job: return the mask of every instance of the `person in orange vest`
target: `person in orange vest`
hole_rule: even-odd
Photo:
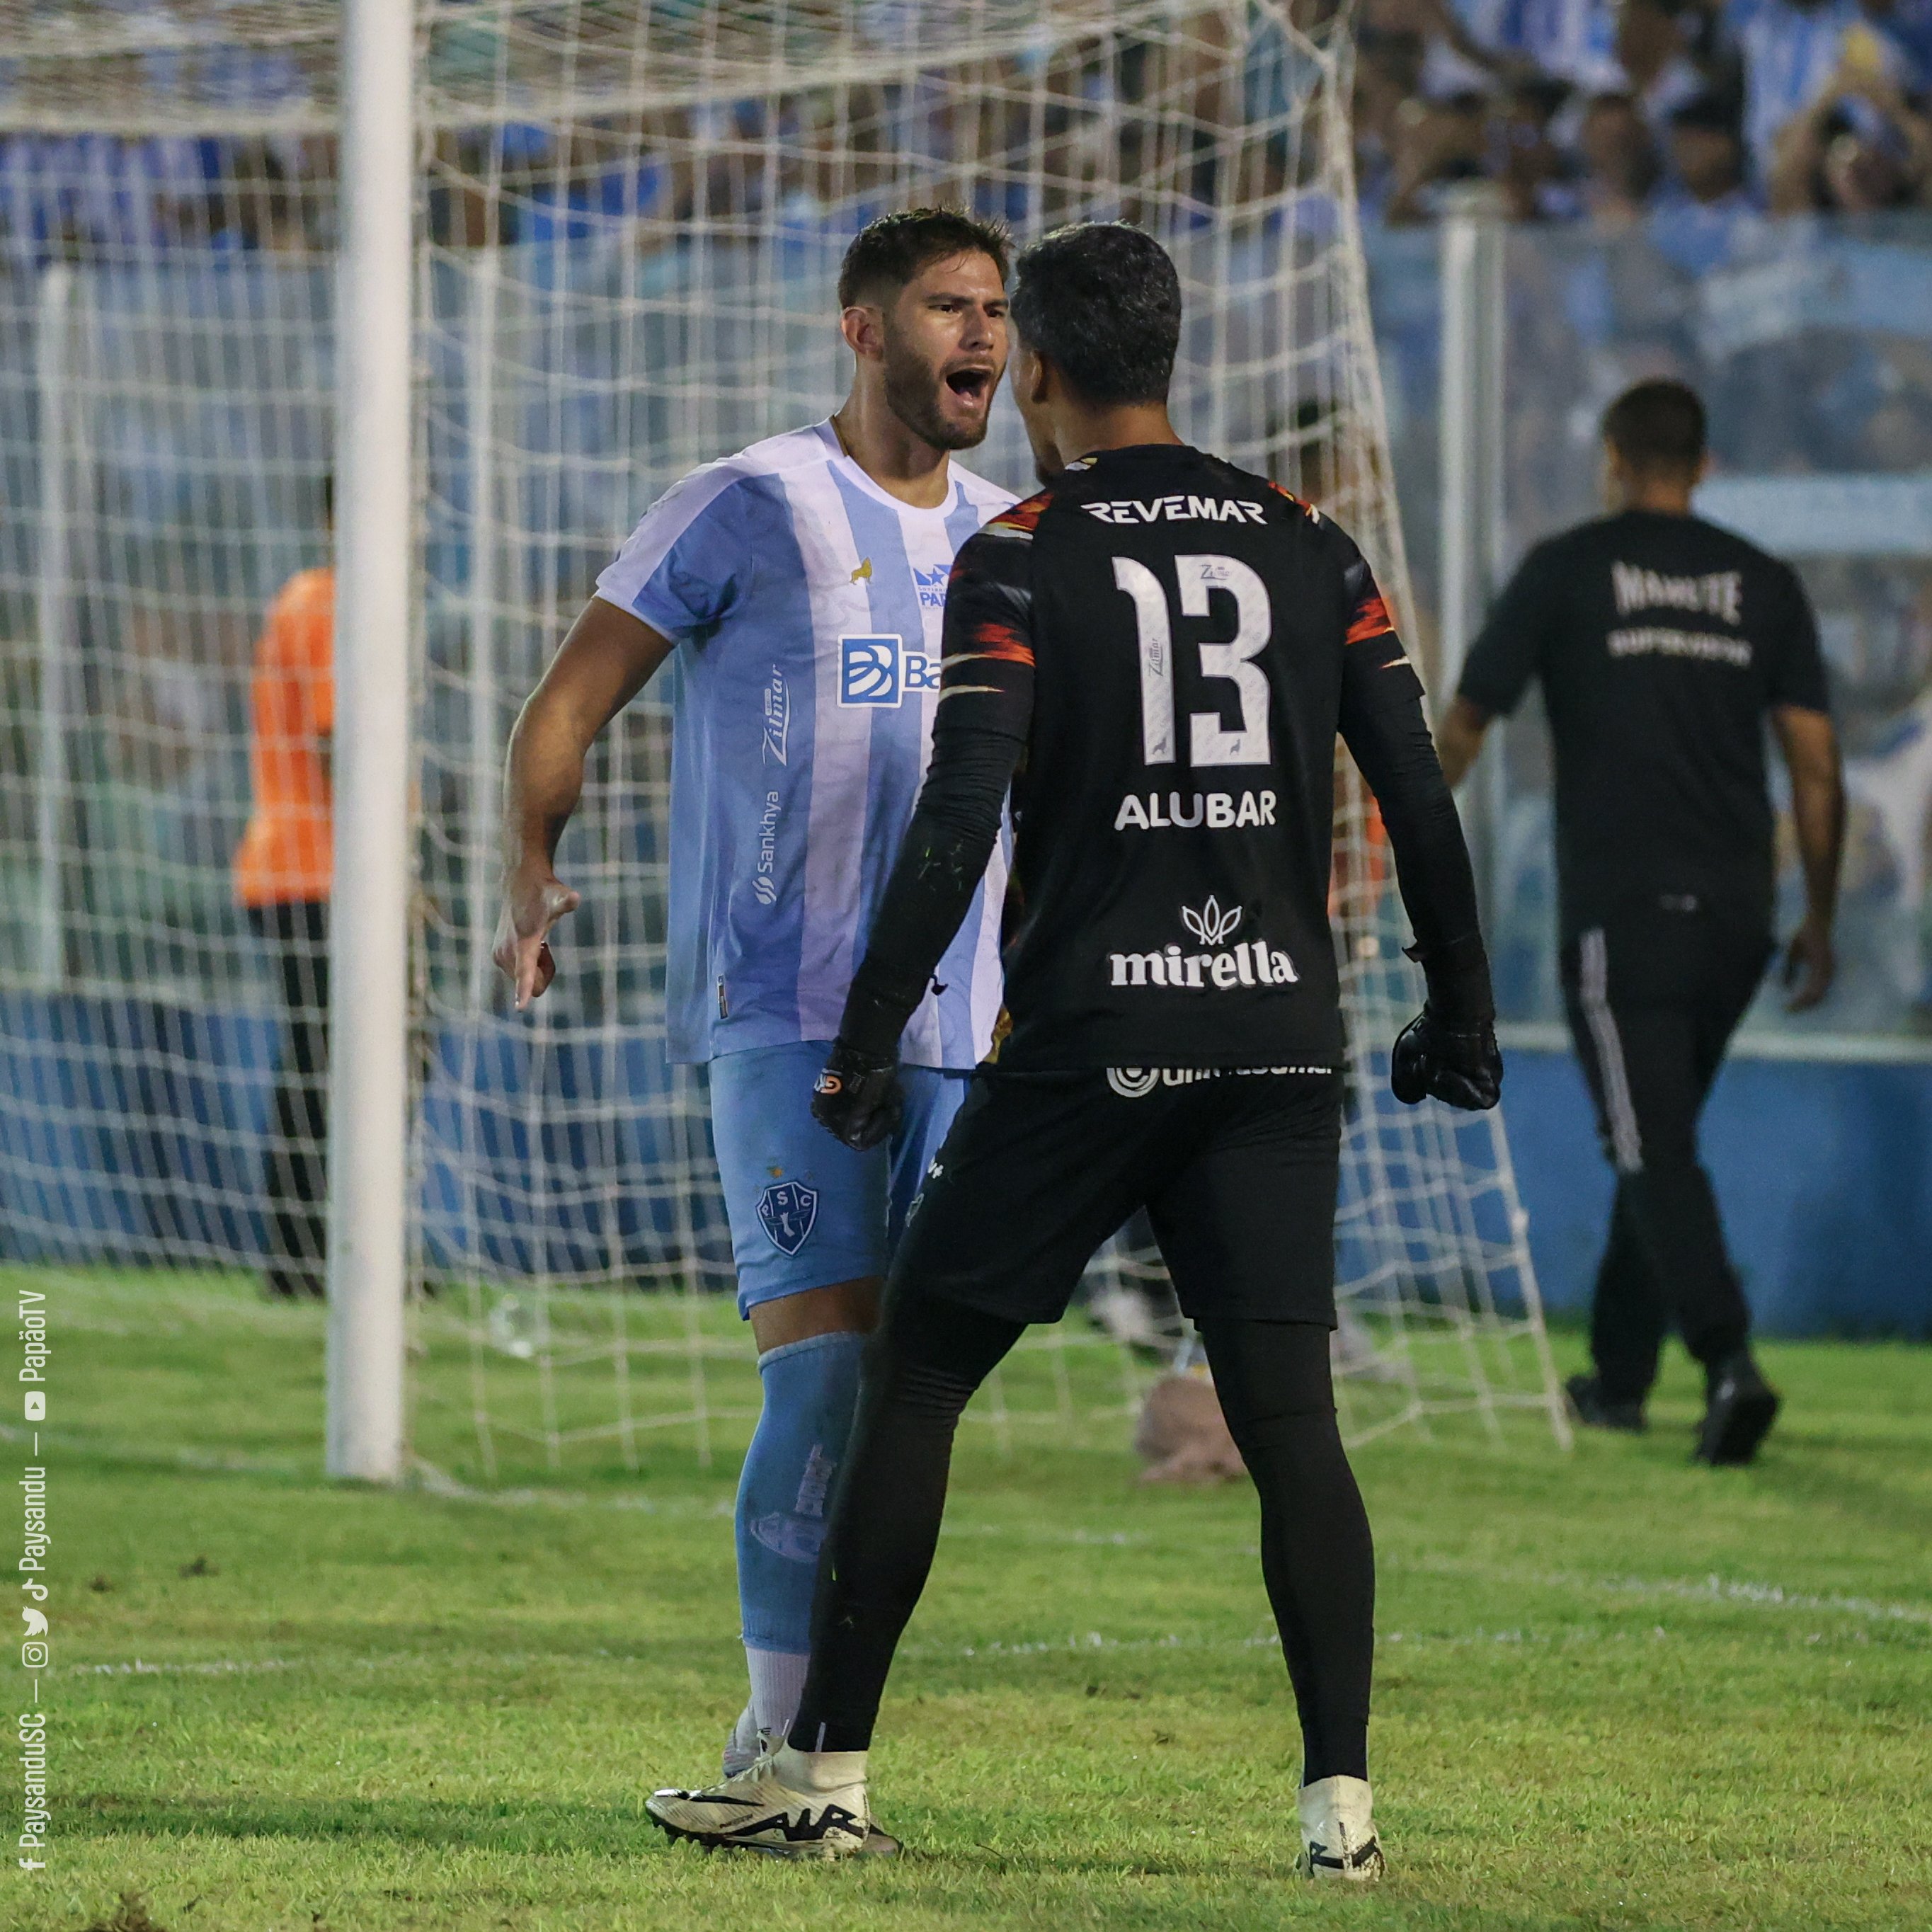
[[[236,898],[273,958],[284,1007],[285,1034],[274,1092],[274,1130],[266,1166],[270,1250],[265,1282],[272,1298],[322,1297],[325,1292],[327,1085],[328,1062],[328,920],[332,860],[331,746],[334,719],[333,640],[334,571],[322,566],[297,572],[274,599],[256,647],[250,697],[251,815],[233,861]],[[324,506],[332,530],[332,484],[324,480]]]

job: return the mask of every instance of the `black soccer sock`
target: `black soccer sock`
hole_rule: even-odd
[[[1280,1630],[1304,1733],[1304,1784],[1339,1774],[1365,1778],[1373,1637],[1374,1562],[1368,1518],[1340,1436],[1333,1400],[1328,1330],[1316,1324],[1206,1317],[1200,1328],[1226,1423],[1254,1480],[1261,1502],[1263,1576]]]
[[[856,1415],[836,1490],[820,1558],[812,1622],[811,1665],[789,1742],[800,1750],[842,1750],[867,1749],[896,1646],[926,1582],[940,1532],[954,1433],[969,1398],[1024,1332],[1024,1324],[928,1297],[889,1298],[880,1328],[868,1347]]]

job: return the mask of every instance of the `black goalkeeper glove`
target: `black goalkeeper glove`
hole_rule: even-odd
[[[856,1151],[866,1152],[888,1139],[898,1128],[903,1108],[896,1056],[868,1054],[839,1040],[836,1041],[815,1084],[811,1110],[815,1119],[844,1144]]]
[[[1430,955],[1409,948],[1408,955],[1423,964],[1430,989],[1423,1012],[1399,1034],[1390,1054],[1390,1088],[1399,1102],[1413,1106],[1430,1095],[1458,1108],[1481,1112],[1495,1107],[1498,1100],[1503,1066],[1494,1031],[1493,1005],[1486,958],[1480,938],[1472,934]]]

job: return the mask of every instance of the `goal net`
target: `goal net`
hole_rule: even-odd
[[[846,242],[892,207],[945,202],[1004,217],[1022,238],[1073,218],[1130,218],[1160,236],[1179,263],[1188,309],[1174,404],[1183,433],[1313,500],[1358,538],[1399,611],[1410,610],[1352,191],[1348,9],[1324,0],[1106,4],[1094,1],[419,0],[416,710],[411,1433],[419,1460],[467,1480],[626,1470],[741,1444],[758,1407],[710,1150],[704,1072],[666,1063],[662,1023],[669,749],[667,699],[650,689],[604,735],[557,864],[585,901],[559,938],[560,979],[527,1016],[512,1015],[488,955],[496,908],[498,774],[511,721],[614,546],[651,500],[695,464],[829,411],[849,378],[832,292]],[[280,1240],[262,1175],[294,1162],[280,958],[236,908],[230,858],[248,813],[250,649],[278,585],[327,554],[334,8],[184,4],[57,32],[34,8],[0,0],[19,61],[0,109],[8,193],[0,423],[14,500],[38,507],[0,540],[7,761],[0,930],[0,1178],[16,1258],[248,1265]],[[1353,1438],[1463,1412],[1493,1429],[1514,1408],[1564,1432],[1501,1118],[1397,1107],[1386,1093],[1386,1048],[1419,997],[1373,807],[1341,761],[1334,905],[1354,1064],[1337,1240],[1344,1420]],[[1120,1439],[1147,1376],[1185,1349],[1154,1252],[1129,1228],[1090,1270],[1081,1313],[1029,1340],[974,1409],[998,1441]],[[1031,465],[1005,400],[973,466],[1023,490]]]

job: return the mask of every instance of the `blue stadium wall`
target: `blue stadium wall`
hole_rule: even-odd
[[[1739,1054],[1722,1070],[1703,1118],[1702,1147],[1744,1287],[1761,1329],[1768,1334],[1932,1336],[1932,1064],[1758,1059]],[[1598,1147],[1582,1076],[1569,1052],[1515,1048],[1508,1052],[1505,1100],[1512,1150],[1542,1291],[1552,1310],[1580,1312],[1587,1307],[1608,1218],[1613,1183]]]
[[[267,1016],[142,1002],[0,998],[0,1258],[28,1262],[134,1261],[175,1250],[250,1264],[262,1252],[259,1186],[278,1039]],[[1722,1072],[1705,1118],[1704,1147],[1748,1296],[1766,1333],[1932,1336],[1932,1064],[1757,1059],[1739,1055]],[[617,1146],[590,1149],[582,1124],[540,1125],[552,1174],[612,1161],[628,1181],[616,1192],[533,1192],[530,1184],[528,1060],[520,1028],[496,1023],[440,1037],[424,1072],[425,1259],[461,1272],[476,1241],[492,1270],[566,1274],[664,1261],[678,1237],[667,1186],[682,1148],[662,1143],[666,1073],[656,1047],[624,1040],[607,1052],[552,1050],[542,1084],[566,1121],[585,1103],[616,1124]],[[1609,1210],[1611,1176],[1597,1146],[1582,1076],[1568,1052],[1516,1046],[1509,1050],[1506,1100],[1511,1148],[1543,1294],[1554,1310],[1586,1308]],[[728,1250],[716,1214],[700,1209],[700,1244],[721,1263]]]
[[[267,1246],[261,1196],[280,1035],[268,1013],[118,998],[0,994],[0,1262],[256,1265]],[[622,1034],[536,1045],[532,1028],[501,1017],[437,1033],[418,1071],[421,1258],[429,1270],[463,1275],[480,1258],[487,1272],[556,1276],[661,1270],[697,1256],[714,1280],[728,1269],[730,1250],[721,1200],[682,1188],[692,1158],[709,1159],[708,1124],[690,1139],[675,1119],[670,1079],[659,1042]]]

